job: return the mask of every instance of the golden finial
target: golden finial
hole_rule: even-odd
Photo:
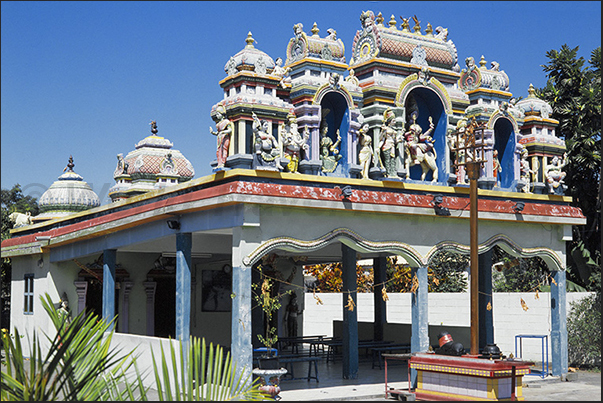
[[[253,43],[256,41],[252,38],[252,34],[249,30],[246,40],[246,48],[254,48]]]
[[[425,30],[427,36],[431,36],[432,38],[433,34],[433,29],[431,24],[429,23],[428,23],[426,28],[426,32]]]
[[[376,21],[377,25],[383,26],[383,23],[384,19],[381,12],[380,11],[376,18]]]
[[[392,14],[390,18],[389,25],[390,28],[395,28],[397,24],[396,20],[394,15]]]
[[[409,29],[409,18],[406,18],[406,19],[401,16],[400,17],[402,21],[401,27],[404,29],[401,31],[406,32],[410,32]]]
[[[528,91],[528,98],[534,98],[535,96],[535,90],[533,84],[530,84]]]
[[[319,28],[318,29],[317,24],[315,21],[311,30],[312,34],[314,35],[312,36],[318,36]]]
[[[480,65],[480,69],[485,69],[486,63],[487,63],[483,55],[482,55],[479,63]]]
[[[412,17],[415,23],[415,26],[413,27],[415,35],[416,34],[421,34],[420,32],[421,28],[420,26],[420,22],[415,14],[413,17]]]

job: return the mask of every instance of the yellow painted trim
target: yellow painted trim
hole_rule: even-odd
[[[363,62],[349,66],[357,70],[362,67],[367,66],[373,63],[378,63],[398,67],[402,67],[411,69],[416,72],[417,66],[408,62],[391,60],[377,57],[373,57],[373,58]],[[460,77],[460,74],[449,70],[438,68],[439,67],[428,66],[428,68],[431,73],[436,72],[441,75],[456,79],[457,81]]]
[[[477,89],[469,91],[466,92],[467,95],[470,95],[482,93],[494,94],[504,96],[510,98],[512,97],[512,93],[509,92],[490,89],[482,88],[477,88]]]
[[[544,118],[537,116],[536,116],[529,115],[524,118],[524,125],[529,122],[531,123],[534,122],[544,122],[553,124],[558,125],[559,121],[557,120],[548,118]]]
[[[322,59],[313,58],[307,55],[306,57],[290,64],[286,66],[291,68],[292,70],[296,67],[305,63],[319,65],[330,65],[328,66],[343,68],[347,70],[349,68],[347,64],[335,61],[330,61]]]

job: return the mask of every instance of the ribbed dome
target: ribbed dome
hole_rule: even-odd
[[[185,158],[179,150],[172,149],[173,143],[167,139],[157,135],[157,128],[156,121],[151,121],[151,134],[137,143],[134,150],[128,153],[124,159],[123,154],[117,154],[118,163],[113,175],[117,183],[109,191],[109,196],[114,200],[139,194],[167,186],[184,182],[192,179],[195,173],[192,165],[189,160]]]
[[[534,88],[531,83],[528,90],[529,96],[521,100],[516,103],[516,107],[521,109],[526,116],[537,116],[544,119],[549,119],[553,111],[551,106],[545,101],[535,96],[535,92]]]
[[[154,179],[158,175],[163,175],[177,178],[181,181],[190,180],[194,175],[194,169],[192,165],[182,154],[179,150],[172,149],[173,143],[167,139],[157,135],[157,128],[155,123],[152,127],[152,134],[137,143],[134,150],[127,154],[124,159],[125,167],[118,160],[118,165],[114,173],[114,178],[127,174],[133,180],[139,178]]]
[[[246,40],[247,46],[236,54],[237,55],[232,56],[226,64],[224,69],[228,76],[232,76],[238,72],[244,70],[254,72],[258,74],[269,74],[275,69],[275,62],[269,55],[262,51],[255,48],[253,44],[255,40],[252,37],[252,35],[250,31]]]
[[[63,173],[44,193],[39,199],[38,204],[42,213],[34,218],[37,220],[56,218],[68,215],[95,207],[100,205],[99,197],[83,179],[83,177],[73,171],[73,158],[70,156],[68,164]]]

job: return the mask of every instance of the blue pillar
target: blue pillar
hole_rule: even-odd
[[[192,233],[177,233],[176,236],[176,338],[187,344],[190,337],[191,294],[191,259],[192,237]]]
[[[386,314],[386,301],[383,300],[382,292],[386,278],[386,272],[387,262],[386,257],[378,257],[373,259],[374,282],[375,286],[373,294],[374,298],[374,323],[373,336],[374,340],[382,341],[384,338],[384,326],[387,321]]]
[[[552,376],[560,376],[568,372],[568,346],[566,300],[566,272],[562,270],[552,271],[555,282],[551,284],[551,344]]]
[[[116,250],[112,249],[103,251],[103,288],[102,311],[102,318],[107,322],[109,322],[115,318],[115,278],[116,256]]]
[[[412,294],[411,301],[412,332],[411,335],[411,352],[427,352],[429,348],[428,319],[428,271],[426,267],[413,268],[413,276],[416,274],[419,286],[417,290]],[[412,388],[416,388],[417,382],[417,371],[411,368],[411,380]]]
[[[257,311],[261,312],[261,308],[252,309],[252,266],[244,262],[245,257],[251,253],[261,244],[261,231],[259,226],[233,227],[232,262],[232,302],[231,325],[231,356],[236,365],[236,374],[237,380],[241,375],[245,380],[249,375],[250,379],[253,366],[253,352],[252,337],[257,339],[257,333],[253,333],[252,320],[252,312]],[[263,327],[259,330],[263,335]]]
[[[479,273],[478,280],[478,304],[479,310],[478,314],[479,326],[478,331],[479,336],[478,345],[480,353],[486,345],[494,343],[493,305],[492,290],[492,249],[479,255],[478,260]],[[488,311],[487,306],[489,302],[492,306],[492,309]],[[466,349],[470,346],[465,346]]]
[[[344,379],[357,379],[358,375],[359,362],[358,341],[357,302],[356,252],[342,243],[342,285],[343,307],[342,353],[343,363],[342,367]],[[348,295],[352,299],[354,306],[351,311],[347,306],[349,302]]]

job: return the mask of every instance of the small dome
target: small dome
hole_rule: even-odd
[[[255,42],[250,31],[246,40],[247,46],[236,54],[237,55],[232,56],[226,64],[224,69],[228,76],[232,76],[238,72],[244,70],[254,72],[258,74],[269,74],[275,69],[275,62],[269,55],[262,51],[255,48],[253,44]]]
[[[528,90],[529,96],[521,100],[516,103],[516,107],[522,110],[526,116],[537,116],[545,119],[549,119],[553,111],[551,106],[545,101],[535,96],[535,92],[534,88],[531,83]]]
[[[33,219],[38,220],[57,218],[99,206],[100,202],[99,198],[89,185],[85,182],[81,176],[73,171],[73,158],[70,156],[68,164],[63,173],[42,195],[38,202],[41,213]]]
[[[116,156],[118,160],[114,175],[116,183],[109,191],[109,195],[114,201],[120,199],[143,193],[170,185],[174,185],[192,179],[195,173],[192,165],[179,150],[173,149],[173,143],[167,139],[157,135],[158,132],[156,122],[152,120],[151,125],[152,135],[148,136],[137,143],[134,150],[130,152],[124,157],[121,153]]]

